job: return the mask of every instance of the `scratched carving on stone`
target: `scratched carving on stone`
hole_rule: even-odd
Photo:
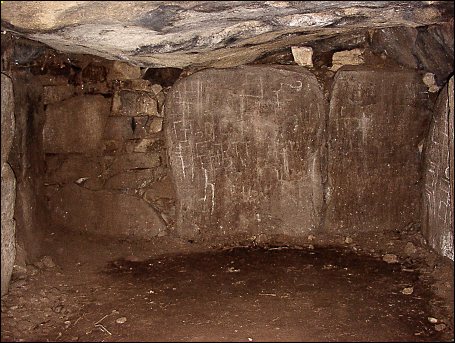
[[[420,177],[420,159],[418,147],[426,132],[430,116],[427,109],[428,94],[418,75],[411,71],[369,70],[359,66],[339,71],[335,77],[330,106],[328,129],[329,134],[328,173],[329,178],[327,218],[326,225],[328,229],[347,229],[368,230],[401,228],[411,222],[419,220],[419,206],[420,193],[418,185]]]
[[[439,251],[444,255],[450,257],[453,261],[454,255],[453,241],[452,210],[450,191],[449,132],[449,110],[448,91],[446,86],[440,93],[435,110],[429,133],[425,155],[425,183],[423,203],[423,230],[431,246]]]
[[[178,202],[177,228],[182,235],[193,236],[199,233],[206,235],[221,235],[241,232],[246,233],[286,232],[295,234],[307,232],[318,225],[322,203],[322,187],[320,163],[320,151],[324,126],[325,107],[322,92],[314,76],[306,70],[298,72],[269,67],[244,67],[228,70],[207,70],[196,73],[176,84],[168,95],[166,102],[165,128],[168,141],[171,168],[175,179]]]

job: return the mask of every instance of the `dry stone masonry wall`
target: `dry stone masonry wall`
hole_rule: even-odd
[[[173,223],[174,209],[174,197],[168,170],[162,126],[162,109],[165,89],[142,78],[140,68],[115,61],[106,66],[92,61],[81,73],[82,78],[79,85],[60,84],[44,86],[45,122],[43,133],[46,167],[45,179],[49,209],[53,226],[115,236],[132,236],[142,238],[150,238],[165,233],[166,227]]]

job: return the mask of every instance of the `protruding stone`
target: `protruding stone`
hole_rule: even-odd
[[[298,65],[308,67],[313,67],[312,54],[313,56],[313,49],[310,47],[302,47],[292,46],[291,49],[294,60]]]
[[[159,117],[153,117],[150,125],[149,132],[152,133],[157,133],[162,131],[163,125],[163,118]]]
[[[363,50],[356,48],[356,49],[344,51],[335,52],[333,55],[332,60],[332,67],[330,68],[332,71],[336,71],[341,67],[345,65],[359,65],[364,63],[363,52]]]
[[[156,95],[162,91],[162,86],[158,84],[153,84],[151,87],[151,89],[154,95]]]
[[[114,95],[113,103],[112,108],[112,113],[130,117],[139,116],[150,116],[158,114],[157,103],[153,95],[153,94],[147,92],[139,91],[122,90]]]
[[[422,82],[428,87],[428,91],[431,93],[435,93],[436,92],[440,89],[436,83],[435,75],[432,73],[426,73],[423,77]]]
[[[122,62],[118,61],[114,61],[108,70],[107,77],[108,81],[116,80],[120,80],[139,79],[141,76],[141,72],[140,67],[135,66]]]

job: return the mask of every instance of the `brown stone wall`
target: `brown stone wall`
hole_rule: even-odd
[[[396,70],[373,70],[362,67],[341,68],[335,77],[330,103],[330,109],[328,127],[328,168],[329,182],[327,192],[327,207],[326,230],[353,230],[358,231],[399,229],[412,222],[419,222],[419,205],[421,190],[421,155],[418,146],[426,134],[430,115],[428,108],[428,94],[419,74],[412,71]]]
[[[53,227],[117,236],[133,236],[141,238],[151,238],[159,234],[166,234],[166,228],[174,222],[174,194],[158,186],[169,182],[167,159],[162,128],[162,107],[165,91],[161,86],[140,78],[140,68],[118,62],[94,61],[89,63],[81,70],[78,84],[55,84],[44,87],[44,101],[46,105],[43,135],[46,165],[45,180],[47,201]]]
[[[178,82],[168,95],[165,106],[166,112],[166,133],[168,141],[170,159],[176,186],[178,205],[177,229],[180,235],[190,237],[228,236],[238,234],[254,235],[272,233],[299,235],[307,234],[319,226],[323,202],[323,194],[321,168],[321,153],[326,111],[326,106],[322,91],[314,75],[300,67],[287,70],[269,67],[244,67],[224,70],[204,70]]]
[[[444,256],[454,259],[453,230],[453,141],[453,76],[450,82],[443,88],[439,94],[426,144],[425,155],[425,187],[423,197],[422,222],[423,232],[431,246]]]

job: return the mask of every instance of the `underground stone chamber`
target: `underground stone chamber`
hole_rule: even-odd
[[[348,2],[327,2],[311,7],[284,2],[216,2],[145,4],[136,2],[100,9],[98,2],[40,4],[2,3],[2,341],[453,341],[453,4],[442,2],[376,3],[370,7]]]

